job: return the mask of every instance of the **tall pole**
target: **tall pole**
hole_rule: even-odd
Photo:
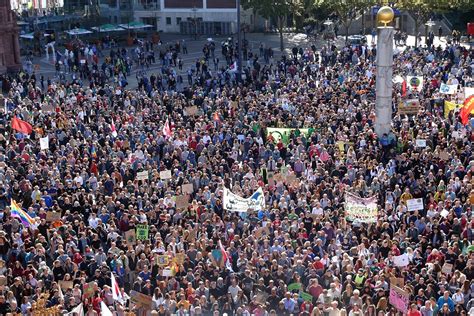
[[[242,50],[241,29],[241,1],[237,0],[237,33],[238,47],[237,74],[237,81],[239,81],[240,83],[242,72]]]
[[[380,139],[385,134],[389,134],[391,130],[392,108],[392,97],[393,85],[392,81],[393,73],[393,27],[386,25],[391,22],[392,22],[394,14],[392,8],[385,6],[380,8],[377,14],[377,22],[385,25],[378,27],[376,59],[377,65],[376,90],[376,101],[375,110],[376,114],[375,127],[375,131]]]

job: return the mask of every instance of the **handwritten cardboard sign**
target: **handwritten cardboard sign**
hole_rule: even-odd
[[[189,183],[187,184],[183,184],[182,187],[182,192],[185,194],[192,194],[194,190],[193,188],[193,184]]]
[[[189,116],[196,116],[198,113],[198,107],[196,106],[190,106],[192,107],[187,107],[185,110],[186,115]]]
[[[180,196],[176,196],[176,208],[179,209],[184,209],[188,208],[189,204],[189,200],[188,195],[178,195]]]
[[[160,172],[160,178],[164,180],[171,179],[172,177],[172,175],[171,170],[165,170]]]
[[[136,305],[146,309],[151,309],[152,305],[152,297],[136,291],[132,290],[131,292],[130,290],[130,298],[132,302]]]
[[[389,299],[389,303],[402,313],[405,314],[407,313],[410,301],[409,297],[409,293],[398,287],[394,285],[390,285]]]
[[[452,273],[453,268],[453,264],[445,263],[444,264],[442,267],[442,273],[449,275]]]
[[[47,212],[46,215],[46,221],[48,222],[52,222],[59,221],[61,218],[61,213],[57,212]]]
[[[64,281],[62,280],[58,282],[59,286],[60,286],[62,291],[67,291],[68,289],[72,289],[73,287],[73,281]]]
[[[136,243],[136,234],[135,230],[130,230],[125,232],[125,239],[127,243],[127,244],[131,245],[135,245]]]
[[[148,180],[148,171],[142,171],[137,173],[136,180],[142,180],[140,181]]]

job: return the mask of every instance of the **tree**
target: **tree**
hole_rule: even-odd
[[[457,9],[463,9],[463,5],[459,2],[448,0],[435,0],[437,1],[429,0],[396,0],[395,6],[401,10],[409,13],[413,18],[415,22],[415,48],[418,44],[418,35],[420,26],[427,22],[431,16],[437,13],[441,13],[446,12],[450,10]]]
[[[276,24],[280,37],[280,48],[283,53],[284,48],[283,31],[287,15],[291,13],[297,15],[301,14],[303,7],[299,1],[285,0],[242,0],[242,5],[244,9],[252,9],[264,18],[273,20]]]
[[[326,0],[321,3],[321,6],[325,6],[336,15],[342,24],[345,30],[345,36],[346,42],[348,37],[349,29],[353,21],[358,18],[359,15],[364,14],[365,11],[377,3],[375,0]]]

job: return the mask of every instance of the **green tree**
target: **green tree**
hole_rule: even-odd
[[[415,23],[415,48],[418,44],[418,34],[420,31],[420,26],[424,25],[424,23],[428,21],[431,16],[438,13],[443,13],[452,10],[457,10],[464,9],[466,3],[463,4],[463,1],[441,0],[398,0],[395,2],[395,6],[402,11],[408,12],[413,18]]]
[[[326,0],[321,3],[321,5],[326,7],[337,16],[340,22],[343,26],[345,31],[345,38],[347,42],[347,40],[349,29],[354,20],[356,20],[360,15],[365,13],[366,10],[371,8],[372,6],[376,4],[376,0]]]
[[[284,50],[283,31],[286,24],[286,18],[288,14],[301,15],[303,7],[301,2],[297,0],[242,0],[242,5],[244,9],[253,9],[257,13],[264,18],[272,20],[275,22],[280,36],[280,48],[282,52]]]

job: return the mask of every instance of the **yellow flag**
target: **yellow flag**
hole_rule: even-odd
[[[462,104],[457,104],[453,102],[448,101],[444,101],[444,117],[447,119],[449,116],[449,112],[458,108],[462,107]]]

